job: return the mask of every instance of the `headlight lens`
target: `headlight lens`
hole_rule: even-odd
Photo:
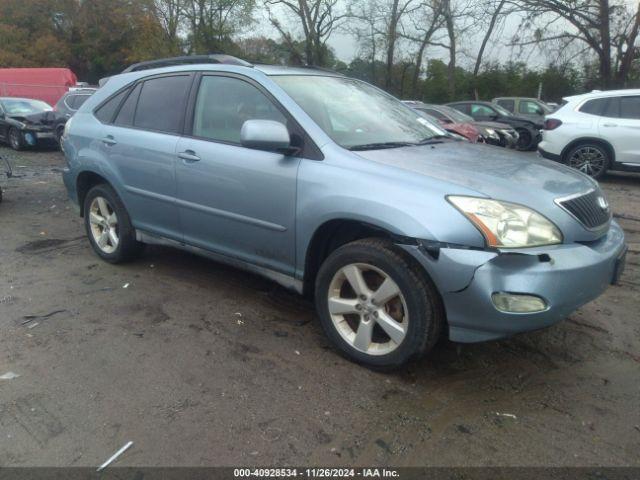
[[[518,248],[557,244],[562,243],[563,237],[558,228],[549,220],[533,210],[521,205],[505,202],[481,198],[460,196],[448,196],[448,200],[470,220],[482,233],[486,240],[488,246],[502,248]]]

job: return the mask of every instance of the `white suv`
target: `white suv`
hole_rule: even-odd
[[[565,103],[560,109],[546,117],[542,140],[538,147],[538,151],[543,157],[565,163],[597,179],[603,176],[607,170],[623,170],[640,171],[640,88],[614,91],[595,91],[591,93],[565,98]]]

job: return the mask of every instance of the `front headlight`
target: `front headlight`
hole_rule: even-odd
[[[481,232],[485,238],[488,246],[502,248],[518,248],[557,244],[562,243],[563,239],[561,232],[551,221],[533,210],[521,205],[489,199],[461,196],[448,196],[448,200],[470,220]]]
[[[490,128],[486,128],[486,132],[489,137],[492,138],[499,138],[499,136],[495,130]]]

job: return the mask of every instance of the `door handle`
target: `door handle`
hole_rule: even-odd
[[[114,138],[113,136],[109,135],[102,139],[102,141],[103,143],[108,146],[112,146],[117,144],[117,142]]]
[[[606,123],[602,125],[605,127],[615,127],[619,126],[616,124],[610,123]]]
[[[186,151],[178,153],[178,157],[188,163],[192,163],[195,162],[200,161],[200,157],[196,155],[194,151],[190,150],[186,150]]]

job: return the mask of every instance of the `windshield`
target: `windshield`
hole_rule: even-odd
[[[23,99],[3,99],[1,103],[6,113],[11,116],[18,115],[27,115],[39,113],[52,110],[52,107],[43,101]]]
[[[393,97],[362,81],[342,77],[299,75],[272,77],[275,82],[283,88],[332,140],[343,147],[353,149],[375,144],[381,148],[385,145],[417,144],[439,136],[438,129],[416,112]]]
[[[454,122],[459,123],[467,123],[474,122],[473,118],[451,107],[442,106],[437,107],[445,114],[451,118]]]

